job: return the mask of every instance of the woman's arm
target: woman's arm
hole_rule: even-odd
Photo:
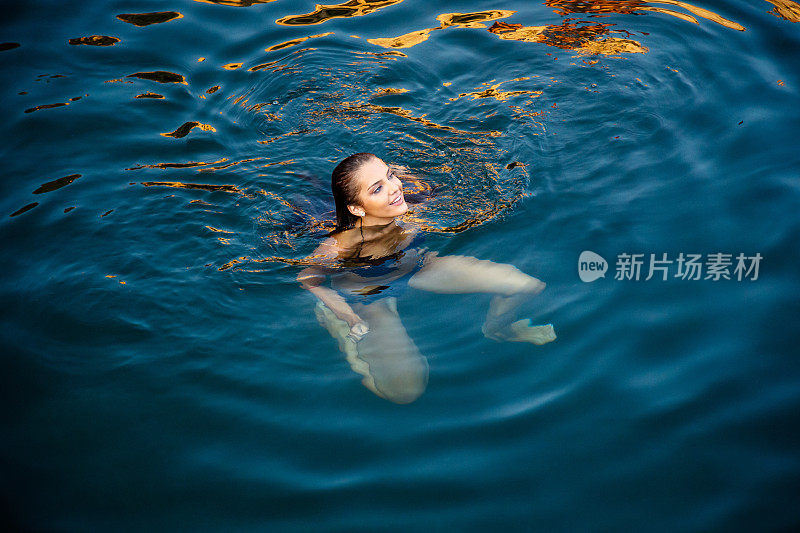
[[[326,276],[324,271],[320,267],[309,266],[298,273],[297,280],[303,288],[311,292],[339,318],[348,323],[351,329],[351,334],[358,341],[368,330],[368,326],[353,310],[341,295],[333,289],[321,285]],[[329,238],[320,245],[311,256],[317,261],[324,262],[329,261],[333,262],[339,254],[335,239]]]
[[[331,288],[325,287],[320,284],[323,278],[315,275],[311,275],[311,280],[307,277],[301,280],[299,275],[298,280],[304,288],[312,293],[338,317],[348,323],[351,327],[362,320],[353,310],[341,295]],[[321,280],[317,284],[314,284],[317,279]],[[301,274],[307,270],[306,268]]]

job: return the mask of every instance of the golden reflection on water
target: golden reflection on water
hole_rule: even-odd
[[[86,37],[68,39],[68,43],[71,45],[80,45],[103,46],[112,46],[120,41],[120,39],[115,37],[102,35],[93,35]]]
[[[133,98],[140,99],[162,99],[166,98],[162,95],[157,93],[150,92],[146,92],[138,95]]]
[[[408,89],[402,88],[378,88],[373,92],[372,97],[375,98],[390,95],[402,94],[408,92]]]
[[[765,0],[775,6],[771,12],[769,13],[780,18],[793,22],[800,22],[800,4],[791,0]]]
[[[614,55],[622,53],[644,53],[649,50],[636,41],[609,36],[611,24],[598,23],[594,24],[564,22],[559,25],[527,26],[497,22],[488,30],[502,39],[526,42],[534,42],[569,50],[573,50],[583,54],[593,54]]]
[[[646,6],[639,8],[639,10],[660,13],[672,16],[694,24],[699,24],[696,18],[690,15],[684,13],[671,10],[665,8],[653,7]]]
[[[614,24],[605,24],[566,20],[560,25],[525,26],[518,23],[497,22],[488,30],[502,39],[524,42],[534,42],[576,51],[582,54],[618,55],[624,53],[646,53],[648,49],[635,40],[610,35],[612,31],[628,34],[625,30],[610,30]],[[544,3],[553,8],[556,13],[564,16],[575,13],[586,14],[590,17],[612,13],[629,14],[645,11],[667,14],[688,22],[697,23],[697,19],[689,14],[661,7],[655,7],[650,4],[664,4],[682,8],[697,16],[738,31],[745,31],[744,27],[709,10],[676,0],[660,0],[650,3],[637,0],[598,0],[594,1],[578,0],[548,0]],[[440,26],[418,30],[396,37],[366,39],[370,43],[386,48],[409,48],[427,40],[432,32],[450,27],[485,28],[483,22],[511,17],[516,11],[497,10],[471,13],[448,13],[437,16]],[[773,0],[775,4],[791,4],[790,0]]]
[[[162,136],[176,138],[180,138],[184,137],[189,134],[190,131],[195,128],[199,128],[204,131],[216,132],[216,129],[210,125],[201,123],[196,121],[188,121],[182,125],[172,132],[166,133],[161,133]]]
[[[427,40],[431,31],[443,28],[439,27],[435,27],[416,31],[392,38],[380,38],[366,39],[369,43],[388,48],[409,48]]]
[[[609,36],[611,24],[576,24],[564,21],[561,25],[550,25],[536,28],[541,30],[533,37],[526,36],[526,41],[543,43],[547,45],[569,50],[573,50],[583,54],[597,54],[612,55],[622,53],[644,53],[649,50],[636,41]],[[514,37],[518,31],[526,31],[524,27],[518,29],[515,24],[509,24],[510,29],[494,27],[489,29],[503,39],[519,40]]]
[[[572,50],[587,54],[602,54],[609,55],[623,53],[643,53],[648,50],[636,41],[609,36],[611,24],[578,24],[565,22],[559,25],[527,26],[503,22],[496,20],[514,15],[515,11],[494,10],[474,13],[450,13],[439,15],[440,26],[411,32],[397,37],[367,39],[369,43],[388,48],[409,48],[427,40],[431,32],[452,27],[475,28],[487,28],[482,22],[497,21],[487,30],[502,39],[524,42],[535,42]]]
[[[630,14],[634,12],[638,7],[646,5],[645,1],[637,0],[546,0],[545,5],[555,8],[554,12],[562,16],[573,13],[580,13],[603,14],[607,13]]]
[[[120,20],[134,25],[140,27],[167,22],[176,19],[184,17],[181,13],[174,11],[166,11],[164,12],[157,12],[130,14],[119,14],[116,18]]]
[[[617,55],[623,53],[646,53],[650,50],[643,46],[638,42],[634,40],[614,37],[609,37],[602,40],[594,41],[591,40],[584,43],[577,50],[580,54],[596,55],[600,54],[605,55]]]
[[[442,14],[436,17],[441,24],[441,28],[453,27],[472,28],[484,28],[487,26],[483,22],[495,20],[513,15],[517,11],[501,10],[486,11],[467,13],[450,13]]]
[[[735,30],[744,31],[744,27],[737,23],[729,20],[709,10],[684,2],[676,0],[658,0],[651,2],[633,0],[546,0],[545,5],[555,8],[554,12],[563,16],[569,14],[577,13],[595,15],[599,15],[611,13],[626,14],[634,14],[638,11],[650,11],[670,15],[692,23],[698,23],[695,18],[680,12],[663,8],[654,7],[650,4],[664,4],[680,7],[698,16]]]
[[[253,158],[246,158],[238,161],[234,161],[223,165],[213,166],[204,167],[199,169],[198,172],[214,172],[212,171],[227,169],[239,165],[239,164],[251,162],[263,159],[262,157],[255,157]]]
[[[437,20],[441,23],[439,26],[411,32],[397,37],[389,38],[381,38],[367,39],[367,42],[387,48],[409,48],[427,40],[432,31],[445,29],[451,27],[474,28],[486,28],[484,22],[507,17],[513,15],[516,11],[500,10],[493,10],[473,13],[448,13],[437,16]]]
[[[339,265],[330,264],[329,260],[325,261],[320,257],[311,256],[300,259],[286,257],[276,256],[260,258],[250,258],[247,256],[241,256],[226,263],[218,268],[219,271],[224,271],[235,265],[248,261],[254,263],[280,263],[297,266],[325,265],[334,268]],[[239,268],[237,271],[257,273],[265,270],[253,269],[243,269]]]
[[[275,65],[279,63],[279,59],[274,61],[257,65],[248,69],[248,71],[253,72],[254,72],[268,68]]]
[[[215,228],[211,226],[206,225],[205,227],[210,230],[214,232],[229,234],[234,234],[234,232],[226,230],[218,229],[220,228]]]
[[[508,91],[499,91],[498,89],[502,84],[517,81],[521,81],[530,80],[530,77],[522,77],[490,85],[494,80],[482,83],[483,89],[459,94],[457,97],[448,99],[453,102],[460,98],[468,96],[472,99],[489,98],[493,98],[499,101],[504,101],[513,96],[527,95],[531,97],[538,97],[542,95],[542,91],[530,91],[526,90]]]
[[[317,4],[314,12],[299,15],[289,16],[276,20],[276,23],[282,25],[313,25],[322,23],[335,18],[344,18],[362,16],[367,15],[385,7],[391,6],[402,2],[404,0],[350,0],[341,4],[327,5],[323,5]]]
[[[672,5],[680,7],[700,17],[714,22],[728,28],[740,31],[745,31],[744,26],[723,17],[711,11],[683,2],[675,0],[660,0],[651,3]],[[662,12],[670,14],[678,13],[670,10],[663,10]],[[638,8],[641,10],[645,8]]]
[[[270,52],[280,50],[291,47],[306,41],[306,40],[318,38],[333,35],[335,32],[325,32],[327,33],[318,34],[294,39],[277,44],[265,49],[266,52]]]
[[[272,166],[281,165],[291,165],[296,163],[295,159],[290,159],[292,160],[289,160],[274,162],[263,165],[262,164],[260,168],[267,168]],[[266,174],[260,174],[257,176],[270,176],[272,175]]]

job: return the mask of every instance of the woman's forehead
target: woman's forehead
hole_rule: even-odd
[[[378,158],[373,158],[361,166],[358,171],[358,176],[363,186],[369,186],[376,180],[385,176],[388,168],[384,162]]]

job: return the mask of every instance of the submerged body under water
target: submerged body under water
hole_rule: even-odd
[[[403,325],[397,307],[397,299],[408,287],[443,294],[463,294],[486,293],[493,295],[481,330],[487,338],[498,341],[525,342],[540,345],[556,340],[553,325],[532,326],[529,319],[515,320],[517,308],[525,301],[532,299],[544,289],[545,284],[512,266],[467,256],[451,255],[443,256],[422,246],[426,236],[418,228],[393,221],[387,224],[369,227],[366,238],[362,224],[339,233],[318,249],[325,250],[337,243],[350,242],[351,246],[337,247],[336,257],[329,253],[327,259],[300,272],[298,279],[319,298],[315,311],[319,321],[337,341],[353,370],[364,376],[362,383],[380,397],[403,405],[415,401],[424,391],[428,381],[428,369],[425,359]],[[325,276],[330,277],[333,293],[319,285]],[[312,254],[312,260],[319,260],[318,254]],[[356,324],[364,328],[355,330]]]
[[[75,3],[46,1],[3,8],[0,37],[3,178],[0,358],[2,517],[15,529],[52,531],[174,529],[308,531],[509,530],[785,531],[800,525],[795,503],[800,469],[800,365],[797,361],[800,155],[793,140],[800,129],[800,6],[792,0],[466,2],[454,4],[413,0],[347,1],[332,5],[279,1],[200,0]],[[353,344],[337,319],[296,281],[310,254],[334,225],[329,173],[342,157],[362,150],[408,168],[409,211],[402,220],[426,237],[385,262],[344,264],[364,280],[330,280],[369,311],[379,333]],[[548,283],[545,291],[518,306],[516,318],[554,324],[559,339],[541,346],[489,339],[482,330],[493,295],[436,294],[412,283],[430,254],[507,264]],[[396,388],[412,402],[387,401],[380,379],[388,375],[411,377]],[[579,256],[593,252],[593,281],[581,281]],[[385,356],[392,345],[408,355],[404,374]]]

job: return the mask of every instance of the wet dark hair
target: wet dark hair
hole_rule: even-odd
[[[377,157],[373,153],[361,152],[349,156],[340,162],[332,172],[331,187],[335,203],[336,215],[336,227],[333,233],[353,227],[360,218],[352,214],[346,206],[351,205],[361,205],[358,196],[358,186],[355,177],[356,173],[362,165]]]

